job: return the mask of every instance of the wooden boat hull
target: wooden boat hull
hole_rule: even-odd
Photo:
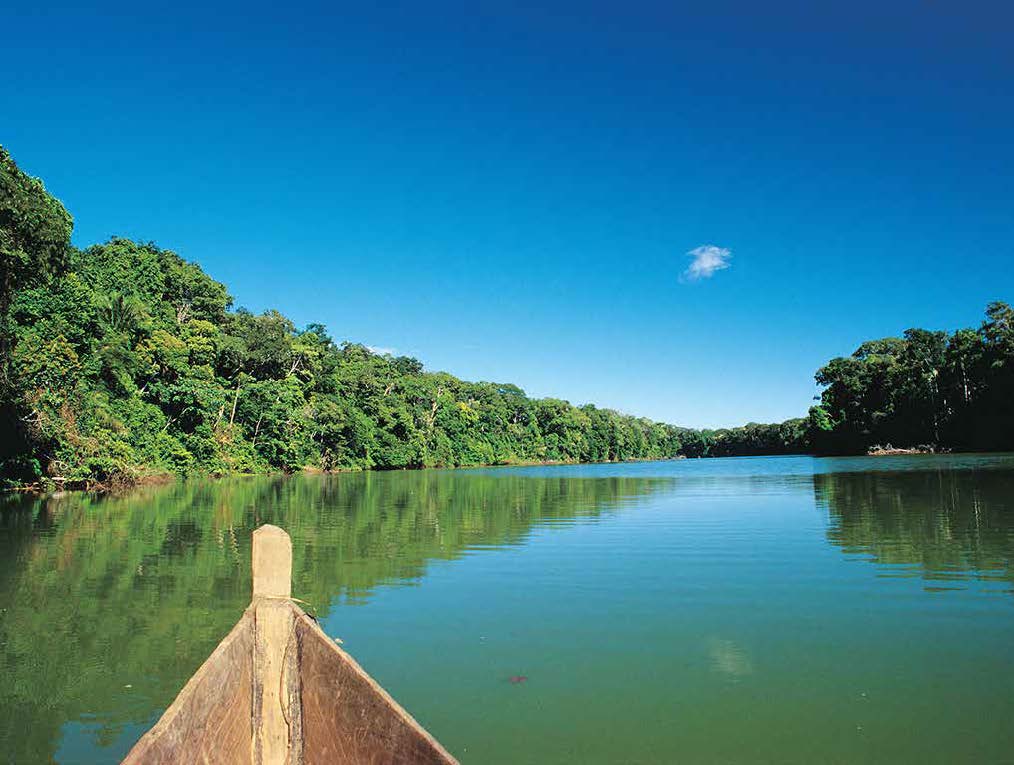
[[[313,763],[365,763],[371,765],[445,765],[457,761],[308,616],[284,595],[258,595],[255,575],[255,598],[238,622],[189,681],[155,726],[140,739],[123,762],[127,765],[154,765],[160,763],[237,763],[261,765]],[[269,526],[255,532],[255,572],[257,560],[257,532],[284,533]]]

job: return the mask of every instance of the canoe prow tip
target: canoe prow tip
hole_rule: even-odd
[[[289,535],[283,529],[272,524],[263,524],[253,531],[253,535],[254,539],[269,535],[283,535],[287,537]]]
[[[253,598],[264,597],[287,598],[291,595],[292,545],[290,536],[282,529],[266,523],[254,531],[252,549]]]

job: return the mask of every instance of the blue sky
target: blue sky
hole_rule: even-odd
[[[909,326],[952,328],[977,324],[989,299],[1014,300],[1014,57],[1009,40],[1014,11],[1004,2],[683,3],[461,3],[435,1],[341,4],[95,4],[89,9],[24,3],[5,6],[5,98],[0,101],[0,140],[26,170],[41,177],[76,217],[75,243],[82,246],[123,234],[174,249],[228,285],[239,306],[280,309],[298,323],[325,322],[335,336],[406,353],[465,378],[516,382],[532,395],[551,395],[693,426],[720,426],[801,416],[810,405],[815,368],[869,338],[899,333]],[[691,279],[689,251],[723,267]]]

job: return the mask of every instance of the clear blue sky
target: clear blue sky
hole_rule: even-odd
[[[976,325],[989,299],[1014,300],[1014,15],[1010,2],[943,1],[831,2],[430,2],[220,4],[140,3],[61,9],[49,3],[5,3],[0,140],[26,170],[41,177],[76,217],[75,243],[82,246],[123,234],[174,249],[228,285],[238,306],[279,309],[298,323],[324,322],[336,337],[394,349],[466,378],[516,382],[534,396],[552,395],[693,426],[720,426],[801,416],[811,403],[814,369],[865,339],[899,333],[911,325],[941,328]],[[693,249],[707,245],[732,251],[726,267],[697,280],[682,278]]]

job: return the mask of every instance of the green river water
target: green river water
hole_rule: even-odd
[[[849,458],[747,458],[564,467],[377,473],[189,482],[113,497],[3,498],[0,508],[0,763],[116,763],[158,716],[244,610],[250,598],[250,533],[266,521],[286,528],[294,542],[294,594],[375,678],[464,763],[1014,763],[1014,455]]]

